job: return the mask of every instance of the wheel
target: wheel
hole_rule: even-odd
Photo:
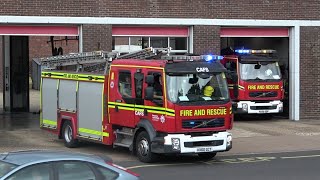
[[[209,152],[207,153],[199,153],[198,155],[201,159],[208,160],[209,160],[215,157],[217,153],[215,152]]]
[[[69,148],[73,148],[78,146],[78,140],[73,137],[73,132],[72,125],[70,121],[65,121],[63,125],[62,132],[62,134],[64,141],[65,146]]]
[[[156,161],[157,157],[158,157],[157,154],[151,152],[151,142],[148,134],[146,131],[142,131],[137,135],[136,142],[136,152],[138,159],[142,162],[148,163]]]

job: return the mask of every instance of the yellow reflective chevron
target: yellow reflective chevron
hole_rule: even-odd
[[[40,128],[42,126],[43,127],[52,129],[56,129],[57,127],[57,122],[55,121],[44,119],[43,118],[40,124]]]
[[[42,120],[43,124],[55,126],[57,126],[57,122],[55,121],[44,119]]]
[[[99,131],[83,128],[79,128],[79,132],[85,133],[88,134],[100,136],[109,137],[109,133]]]
[[[238,88],[242,90],[246,89],[243,87],[244,86],[238,85]]]
[[[114,102],[110,102],[109,100],[108,105],[108,107],[111,108],[115,108],[117,106],[118,109],[134,111],[135,110],[143,111],[145,109],[149,112],[160,114],[162,114],[170,116],[175,116],[175,110],[161,107],[147,106],[141,105],[129,104]]]
[[[230,89],[234,89],[234,84],[228,84],[228,88]],[[242,90],[246,90],[245,89],[243,86],[239,85],[238,84],[238,89]]]
[[[104,82],[105,77],[102,75],[83,74],[72,73],[56,72],[47,72],[45,71],[41,73],[41,76],[47,78],[63,79],[74,80],[82,81],[97,82]]]

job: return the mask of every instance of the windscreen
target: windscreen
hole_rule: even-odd
[[[166,76],[167,92],[169,100],[174,103],[185,102],[200,102],[215,101],[228,100],[229,98],[228,89],[224,73],[217,73],[213,74],[206,73],[202,74],[190,74],[168,75]]]
[[[12,170],[18,166],[12,164],[1,161],[0,162],[0,178],[2,177]]]
[[[240,72],[240,76],[242,80],[277,80],[281,79],[281,75],[279,66],[277,62],[259,62],[255,63],[239,63]]]

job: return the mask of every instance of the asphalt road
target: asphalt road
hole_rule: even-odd
[[[137,161],[117,162],[117,164],[121,165],[141,175],[141,179],[163,180],[163,179],[167,180],[171,179],[176,180],[192,180],[196,179],[201,180],[211,180],[215,179],[232,180],[282,180],[302,180],[300,179],[309,180],[313,180],[320,179],[320,151],[306,151],[302,152],[294,152],[271,154],[258,154],[229,156],[218,156],[212,160],[208,161],[203,161],[193,156],[175,157],[165,157],[157,163],[151,164],[145,164]]]

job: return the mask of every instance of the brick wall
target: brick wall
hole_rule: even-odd
[[[101,50],[110,51],[112,50],[112,26],[110,25],[83,25],[83,50],[84,52],[89,51]]]
[[[50,38],[51,37],[31,36],[29,38],[29,49],[30,59],[35,58],[43,57],[52,56],[52,52]],[[73,40],[77,37],[68,37],[68,41],[64,40],[67,38],[63,37],[57,37],[57,36],[53,38],[55,39],[54,46],[57,48],[61,47],[63,50],[63,54],[67,54],[73,52],[78,52],[78,40]]]
[[[12,0],[1,0],[1,4],[0,15],[58,16],[81,16],[110,17],[170,17],[193,18],[215,18],[224,19],[222,18],[243,19],[319,19],[319,14],[320,4],[318,0],[245,0],[231,0],[227,1],[215,0],[177,0],[173,1],[169,0],[137,0],[133,1],[123,0],[98,0],[94,1],[76,0],[54,0],[34,0],[30,1]]]
[[[300,113],[302,118],[319,118],[320,114],[320,62],[320,27],[301,27],[300,61],[300,109],[301,107]]]
[[[194,43],[193,41],[194,53],[197,54],[206,54],[210,53],[215,54],[220,54],[220,27],[218,26],[194,26]]]

